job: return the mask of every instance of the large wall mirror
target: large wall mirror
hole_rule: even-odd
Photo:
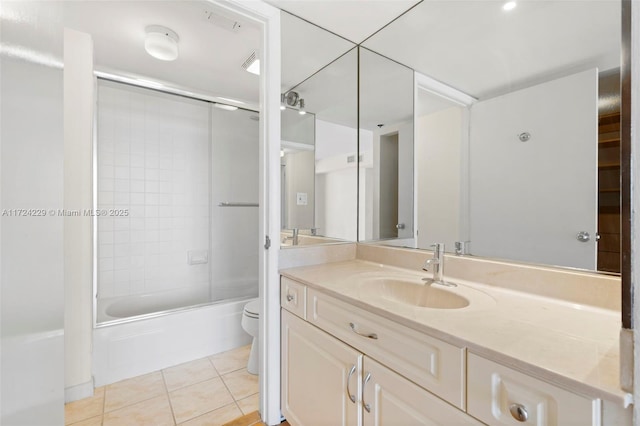
[[[355,44],[283,11],[282,16],[282,76],[281,135],[281,247],[353,241],[357,240],[357,75],[358,59]]]
[[[415,210],[415,224],[407,234],[380,228],[378,235],[365,224],[360,233],[360,241],[395,238],[403,245],[425,248],[436,242],[445,242],[447,251],[495,258],[610,272],[620,272],[620,100],[619,91],[620,47],[620,3],[616,1],[577,1],[517,2],[517,7],[505,11],[503,1],[431,1],[420,3],[364,42],[364,51],[393,63],[406,65],[417,72],[414,150],[415,184],[412,198],[399,196],[410,184],[400,182],[406,170],[400,161],[393,160],[390,169],[376,172],[385,179],[372,180],[379,201],[385,197],[406,203],[403,208]],[[376,116],[377,124],[395,123],[406,104],[390,96],[387,85],[365,84],[365,78],[375,78],[363,67],[368,61],[361,55],[360,114],[366,116],[368,108],[374,108],[376,96],[388,99],[387,116]],[[361,203],[365,211],[377,212]],[[399,231],[404,222],[398,218]]]

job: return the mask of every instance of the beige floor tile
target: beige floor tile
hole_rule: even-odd
[[[250,353],[251,345],[247,345],[233,350],[214,355],[210,357],[217,371],[221,375],[247,367],[248,358]]]
[[[241,410],[245,415],[253,412],[259,410],[259,394],[257,393],[250,396],[236,401]]]
[[[165,382],[168,390],[171,391],[193,384],[201,382],[218,376],[211,362],[208,358],[204,358],[162,370],[164,376]]]
[[[183,426],[220,426],[243,415],[242,413],[235,403],[230,404],[188,421],[179,425]]]
[[[105,412],[116,410],[132,404],[152,398],[164,394],[166,391],[162,374],[160,371],[148,374],[121,381],[107,386],[105,393]]]
[[[124,408],[109,412],[104,414],[104,426],[172,426],[175,424],[168,398],[166,394],[154,398],[133,404]]]
[[[105,387],[101,387],[94,390],[94,396],[65,404],[65,424],[68,425],[103,414]]]
[[[84,420],[80,421],[69,426],[101,426],[102,424],[103,418],[102,413],[101,415]]]
[[[222,378],[236,400],[242,399],[258,392],[259,391],[258,376],[256,375],[249,374],[246,369],[243,369],[223,375]]]
[[[181,423],[234,402],[231,395],[220,378],[214,378],[203,382],[188,386],[178,390],[169,393],[170,400],[177,423]]]

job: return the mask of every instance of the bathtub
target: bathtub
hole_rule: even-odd
[[[183,308],[189,301],[173,293],[173,298],[159,295],[146,295],[101,301],[96,316],[98,321],[93,334],[93,365],[94,385],[98,387],[128,378],[144,374],[228,350],[251,343],[252,338],[241,328],[241,318],[244,305],[255,298],[243,298]]]

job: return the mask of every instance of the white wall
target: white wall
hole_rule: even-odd
[[[65,28],[64,37],[65,52],[64,85],[64,209],[73,213],[92,209],[92,157],[94,106],[93,47],[90,35]],[[65,398],[67,402],[93,395],[93,385],[91,373],[91,350],[93,302],[92,216],[81,214],[76,216],[69,215],[64,218],[64,255],[65,307]]]
[[[471,109],[470,146],[470,226],[471,252],[477,255],[596,270],[596,238],[585,244],[576,239],[577,232],[586,231],[595,236],[597,229],[597,69],[590,70],[551,81],[474,104]],[[521,142],[518,135],[523,132],[529,132],[532,138],[527,142]]]
[[[220,300],[241,297],[253,297],[258,295],[258,207],[219,207],[218,202],[239,202],[258,203],[258,185],[259,181],[258,166],[258,122],[249,118],[259,114],[243,110],[229,111],[211,108],[212,121],[211,188],[212,193],[211,222],[211,300]]]
[[[357,237],[357,160],[357,129],[320,120],[316,120],[316,175],[315,190],[316,194],[315,219],[316,227],[319,228],[318,234],[328,237],[355,241]],[[348,157],[352,157],[353,161],[348,163]]]
[[[416,138],[415,149],[416,153],[417,207],[417,225],[418,235],[417,240],[419,248],[428,248],[431,244],[444,243],[448,251],[453,251],[455,242],[460,240],[461,172],[461,157],[463,107],[452,107],[416,118]]]
[[[63,218],[48,211],[63,208],[63,71],[1,55],[1,108],[0,112],[1,166],[1,211],[16,209],[44,209],[45,216],[16,216],[8,213],[1,216],[1,307],[0,311],[1,349],[1,412],[0,423],[4,425],[31,424],[64,424],[64,336]],[[49,24],[51,10],[46,7],[34,14]],[[10,40],[3,27],[3,42]]]
[[[209,212],[210,208],[209,159],[210,154],[209,107],[207,103],[100,80],[98,94],[98,209],[128,210],[129,215],[117,216],[107,215],[98,218],[98,300],[113,297],[167,291],[187,288],[203,302],[209,301],[209,266],[205,264],[188,264],[188,255],[191,250],[203,255],[209,252]]]
[[[315,211],[315,155],[314,151],[299,151],[285,154],[282,163],[285,167],[285,196],[286,215],[287,221],[282,226],[287,229],[297,228],[302,229],[310,229],[315,227],[314,217]],[[307,198],[306,204],[303,203],[299,204],[297,198],[298,193],[305,194]]]

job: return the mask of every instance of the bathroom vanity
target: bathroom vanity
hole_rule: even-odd
[[[373,261],[369,258],[281,270],[282,413],[292,425],[326,424],[339,425],[399,424],[492,425],[631,425],[631,409],[625,408],[625,393],[619,389],[618,335],[620,313],[609,306],[596,306],[573,299],[566,294],[557,298],[502,286],[449,278],[458,286],[452,287],[424,283],[423,278],[429,275],[418,268],[401,268]],[[587,283],[583,289],[597,295],[600,289]],[[518,276],[516,271],[504,269],[502,275]],[[556,282],[552,287],[570,289]]]

